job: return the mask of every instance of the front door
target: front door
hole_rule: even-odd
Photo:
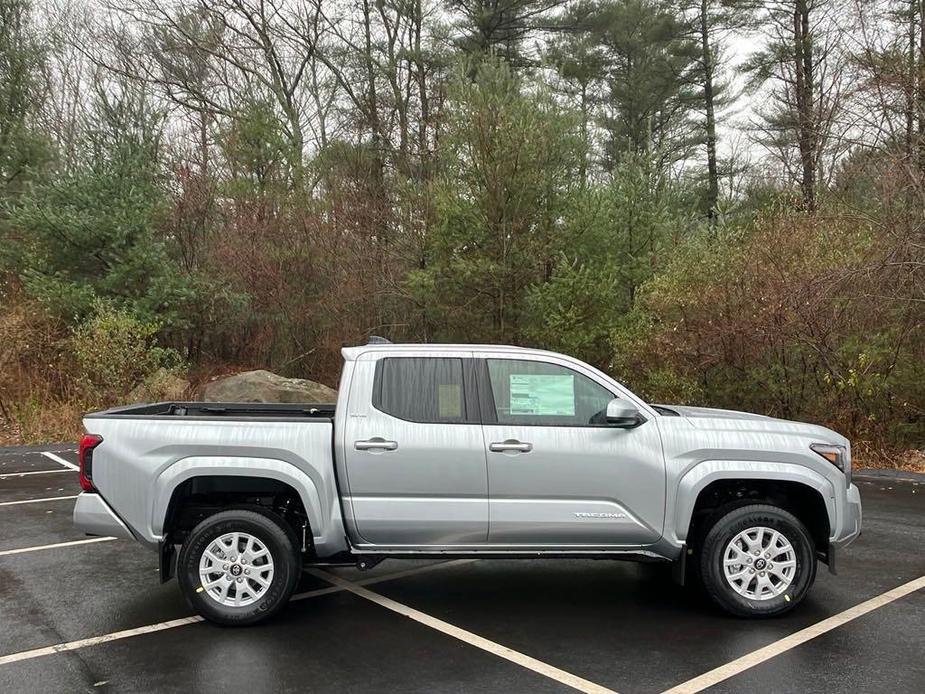
[[[665,470],[657,425],[651,420],[629,430],[608,426],[604,416],[607,404],[616,394],[601,381],[558,362],[533,359],[488,358],[480,365],[485,419],[484,428],[490,492],[490,545],[497,546],[581,549],[642,546],[656,541],[662,533],[665,498]]]
[[[348,487],[345,503],[350,503],[358,535],[370,545],[404,548],[485,544],[488,530],[488,484],[484,442],[478,414],[473,359],[451,356],[429,357],[384,355],[374,360],[356,361],[343,439]]]

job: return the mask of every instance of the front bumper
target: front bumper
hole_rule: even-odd
[[[830,538],[828,547],[823,560],[827,563],[830,573],[836,574],[839,552],[856,539],[861,534],[862,518],[862,510],[859,490],[855,485],[851,484],[847,487],[845,503],[840,509],[836,533]]]
[[[841,549],[847,546],[860,535],[862,523],[862,509],[859,489],[851,483],[846,489],[846,500],[842,510],[837,532],[830,540],[830,547]]]
[[[73,522],[76,527],[89,535],[114,537],[121,539],[135,539],[133,534],[99,494],[92,492],[83,492],[78,496],[73,513]]]

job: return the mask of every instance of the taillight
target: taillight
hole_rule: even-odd
[[[85,491],[96,491],[92,481],[93,450],[104,440],[98,435],[87,434],[82,437],[79,444],[79,481],[81,488]]]

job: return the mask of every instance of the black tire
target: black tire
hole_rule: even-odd
[[[718,518],[707,533],[700,554],[700,572],[703,585],[712,600],[729,613],[742,617],[768,617],[780,615],[790,611],[800,603],[814,582],[816,571],[816,558],[814,542],[804,525],[792,514],[776,506],[762,504],[739,507],[726,513]],[[724,555],[729,544],[740,532],[757,527],[769,528],[780,532],[793,547],[796,565],[789,587],[779,595],[764,599],[751,599],[737,592],[726,578],[724,571]]]
[[[215,623],[231,626],[243,626],[255,624],[273,616],[287,603],[298,583],[301,572],[301,558],[298,542],[291,528],[273,514],[248,510],[235,509],[220,512],[205,519],[194,528],[180,550],[177,566],[178,582],[186,600],[197,613]],[[251,604],[242,606],[224,605],[208,594],[203,588],[199,570],[200,560],[205,551],[215,539],[232,532],[242,532],[253,536],[268,549],[273,563],[273,572],[270,584]]]

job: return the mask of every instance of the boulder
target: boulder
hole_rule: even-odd
[[[336,403],[337,391],[319,383],[308,380],[293,378],[286,378],[265,370],[254,370],[216,379],[205,384],[201,390],[201,399],[208,402],[292,403]]]

